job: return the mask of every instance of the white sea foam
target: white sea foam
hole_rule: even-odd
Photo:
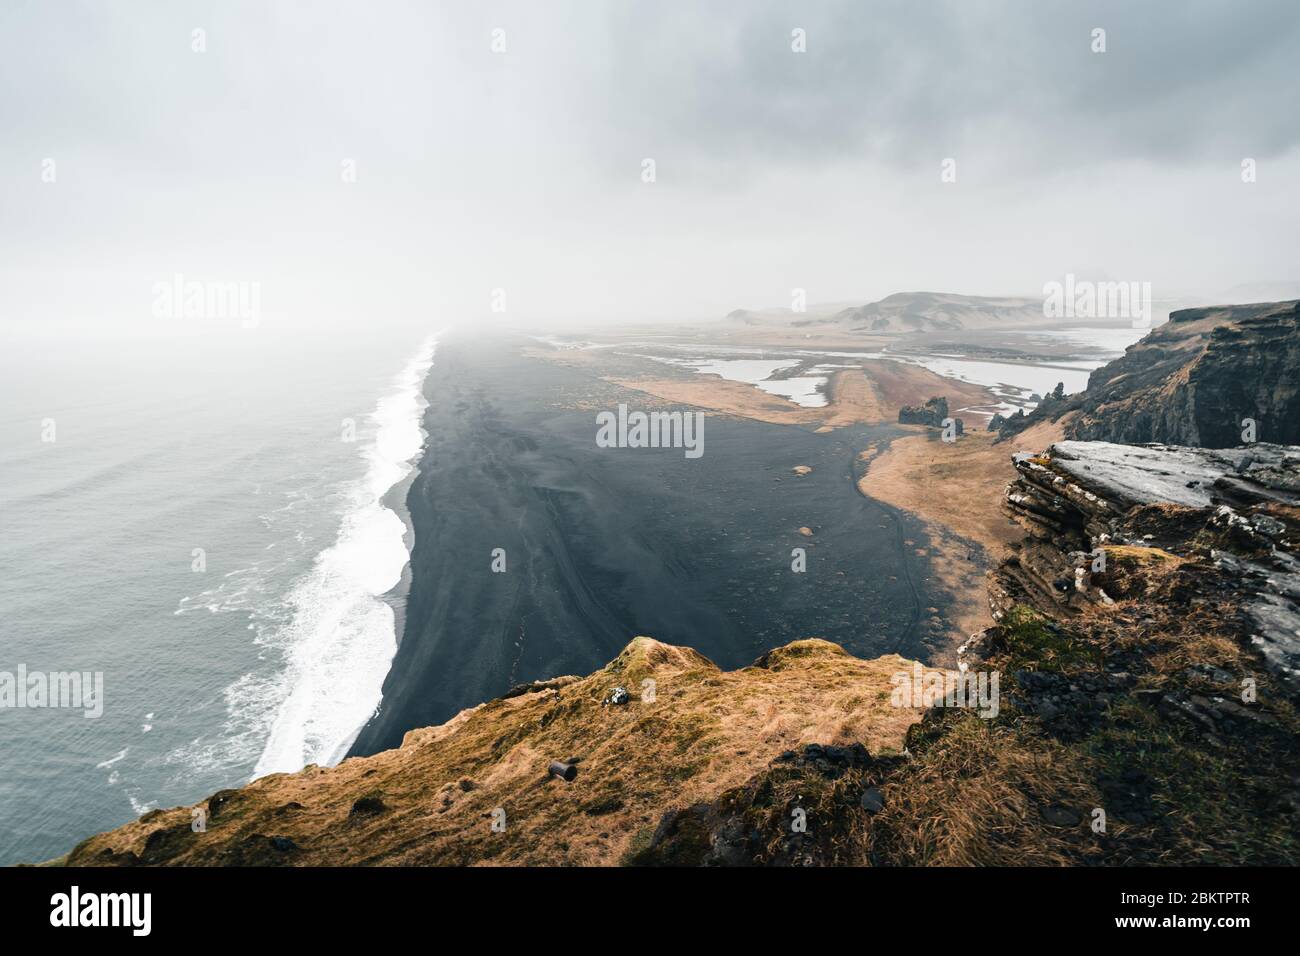
[[[97,769],[106,769],[111,767],[118,762],[125,758],[130,748],[124,748],[113,757],[95,765]]]
[[[155,808],[157,804],[153,801],[145,802],[138,800],[134,793],[126,792],[127,796],[133,811],[137,816],[141,816],[146,813]]]
[[[398,584],[408,560],[404,521],[382,501],[387,492],[409,475],[424,443],[421,415],[426,406],[421,387],[433,361],[437,336],[426,341],[370,416],[375,436],[360,450],[367,467],[364,476],[348,489],[349,501],[335,543],[318,555],[310,571],[293,585],[284,601],[290,611],[286,622],[258,639],[278,648],[286,659],[283,671],[270,680],[244,681],[232,688],[227,701],[236,706],[253,692],[279,702],[253,776],[297,770],[310,763],[327,764],[339,761],[380,702],[382,685],[396,650],[395,614],[382,596]]]

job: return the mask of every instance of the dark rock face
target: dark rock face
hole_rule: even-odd
[[[939,427],[943,419],[948,417],[949,408],[945,397],[932,397],[920,406],[905,406],[899,410],[899,422],[903,424],[921,424]]]
[[[1149,334],[1120,358],[1093,372],[1087,389],[1077,403],[1082,414],[1065,430],[1069,438],[1134,444],[1152,442],[1223,449],[1251,440],[1300,444],[1300,301],[1268,304],[1185,310],[1173,313],[1170,322]],[[1255,435],[1244,434],[1246,418],[1255,422]]]
[[[884,810],[887,801],[878,785],[903,762],[899,757],[873,757],[861,743],[839,746],[808,743],[797,751],[787,751],[773,760],[771,766],[746,783],[722,794],[718,799],[671,810],[664,814],[647,846],[624,862],[640,866],[818,866],[854,863],[849,850],[873,816]]]
[[[949,407],[946,398],[937,396],[929,398],[922,406],[905,406],[900,409],[898,420],[900,424],[919,424],[939,428],[944,427],[944,421],[949,418]],[[962,419],[955,419],[956,434],[963,434],[964,428]]]
[[[1014,415],[993,415],[988,424],[988,430],[999,434],[999,440],[1019,433],[1031,422],[1041,421],[1048,418],[1054,421],[1061,415],[1076,408],[1075,397],[1064,394],[1064,383],[1058,383],[1056,387],[1045,396],[1032,395],[1031,399],[1038,403],[1032,414],[1032,418],[1026,416],[1024,409],[1018,409]]]
[[[388,809],[381,795],[377,793],[369,793],[355,800],[349,814],[349,818],[355,818],[373,816],[384,812]]]
[[[1008,327],[1042,321],[1042,302],[1038,299],[967,296],[949,293],[909,292],[896,293],[878,301],[840,311],[831,318],[831,322],[847,326],[852,331],[879,332],[922,332],[951,331],[993,326]]]
[[[1300,301],[1285,302],[1182,310],[1127,350],[1126,354],[1092,373],[1086,391],[1041,403],[1031,414],[992,419],[990,426],[1003,441],[1038,423],[1070,415],[1064,431],[1069,439],[1137,444],[1156,442],[1194,447],[1227,448],[1257,440],[1292,445],[1300,443]]]

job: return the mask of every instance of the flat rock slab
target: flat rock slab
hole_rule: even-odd
[[[1049,452],[1054,470],[1065,475],[1099,496],[1127,506],[1167,503],[1200,508],[1211,507],[1216,480],[1228,476],[1239,479],[1258,480],[1266,487],[1274,486],[1273,475],[1300,470],[1300,448],[1260,443],[1243,448],[1214,450],[1153,444],[1136,446],[1102,442],[1062,441],[1051,446]]]

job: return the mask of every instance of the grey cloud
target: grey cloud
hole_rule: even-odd
[[[1031,290],[1068,269],[1153,279],[1165,289],[1290,277],[1297,256],[1294,222],[1300,207],[1300,79],[1293,65],[1300,24],[1295,0],[1067,2],[1051,0],[822,0],[671,0],[463,2],[459,0],[181,1],[143,7],[131,0],[0,4],[0,288],[50,313],[111,311],[108,284],[129,314],[152,276],[180,272],[262,278],[287,311],[313,319],[321,303],[349,316],[380,297],[399,306],[434,295],[448,313],[477,315],[491,286],[510,286],[512,310],[531,315],[704,315],[784,301],[796,285],[816,300],[862,300],[914,287],[991,294]],[[1245,155],[1262,161],[1259,184],[1245,189],[1236,172]],[[939,188],[939,159],[959,159],[960,187]],[[356,157],[361,181],[351,191],[339,185],[340,158]],[[638,178],[642,157],[657,159],[660,181],[649,189]],[[40,185],[39,162],[58,158],[59,186]],[[208,30],[208,53],[189,53],[191,28]],[[490,53],[490,30],[507,30],[509,54]],[[1108,53],[1090,53],[1089,32],[1107,29]],[[807,30],[808,53],[790,52],[792,28]]]
[[[611,46],[621,52],[606,62],[594,90],[616,137],[691,155],[696,162],[731,163],[761,152],[782,163],[813,164],[850,155],[901,165],[931,164],[936,156],[983,153],[1037,168],[1137,159],[1184,164],[1210,154],[1271,156],[1300,140],[1300,74],[1293,68],[1300,16],[1293,2],[1098,3],[984,2],[935,3],[735,3],[700,5],[692,16],[659,16],[662,6],[628,8],[609,23]],[[808,32],[808,54],[790,53],[790,30],[797,25]],[[1093,26],[1107,30],[1107,53],[1095,55],[1089,47]]]

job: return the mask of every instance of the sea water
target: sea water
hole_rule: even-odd
[[[338,760],[375,707],[393,654],[409,540],[400,494],[422,448],[422,383],[435,358],[436,338],[420,326],[385,333],[335,330],[315,335],[263,327],[184,330],[129,340],[84,330],[13,337],[0,355],[0,668],[103,673],[104,713],[92,720],[71,709],[0,709],[0,865],[56,857],[87,835],[128,821],[151,808],[189,803],[260,774]]]

